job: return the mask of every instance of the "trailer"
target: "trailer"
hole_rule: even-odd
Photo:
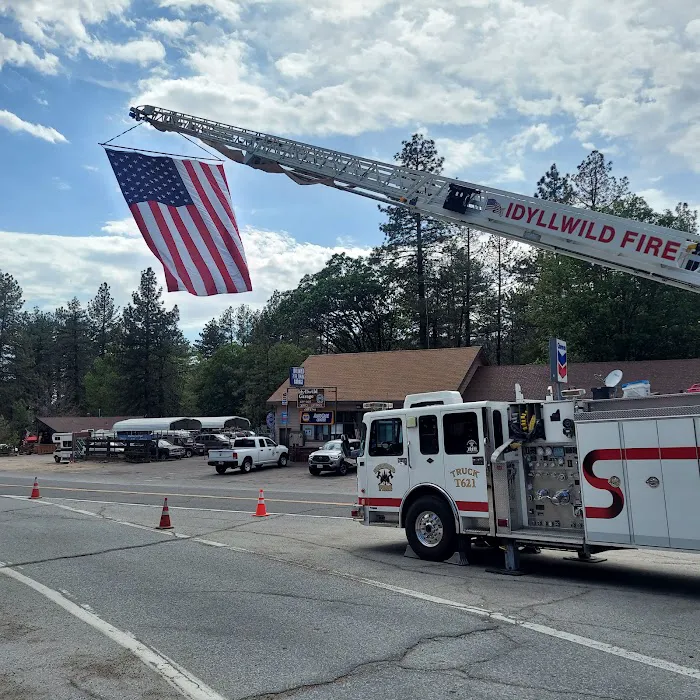
[[[598,400],[573,399],[536,401],[519,398],[514,402],[464,402],[457,391],[406,396],[404,408],[364,414],[361,456],[358,460],[358,500],[352,518],[366,526],[404,527],[410,548],[421,558],[440,562],[452,556],[460,544],[475,538],[506,548],[506,569],[517,570],[519,545],[577,551],[580,560],[592,560],[590,555],[610,549],[647,547],[700,552],[700,465],[698,454],[700,427],[700,396],[689,394]]]

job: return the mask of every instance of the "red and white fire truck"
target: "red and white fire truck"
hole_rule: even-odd
[[[577,550],[582,560],[608,548],[645,547],[700,551],[700,469],[698,446],[700,431],[700,398],[696,393],[633,398],[590,400],[574,399],[537,401],[518,398],[513,402],[464,402],[459,393],[448,391],[406,396],[404,408],[367,413],[364,417],[363,455],[358,459],[358,503],[352,515],[363,524],[405,527],[409,545],[420,558],[444,561],[456,551],[459,535],[484,538],[508,547],[507,568],[516,568],[517,544]]]
[[[591,552],[620,547],[648,547],[700,551],[700,473],[698,455],[700,428],[700,394],[595,400],[526,400],[516,394],[514,402],[464,403],[458,393],[442,392],[406,397],[404,408],[365,414],[364,454],[358,461],[359,502],[354,516],[364,524],[405,527],[412,549],[424,559],[447,559],[457,546],[475,536],[506,547],[506,567],[514,569],[518,543],[577,550],[581,558],[590,560]],[[196,137],[231,160],[265,172],[283,174],[302,185],[321,184],[460,226],[464,226],[698,293],[700,289],[700,238],[696,234],[635,221],[327,149],[154,106],[131,107],[130,116],[161,131]]]

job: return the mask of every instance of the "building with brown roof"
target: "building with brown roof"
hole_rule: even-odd
[[[687,389],[693,384],[700,381],[700,359],[613,362],[568,363],[568,384],[566,388],[582,388],[586,390],[586,397],[591,398],[591,388],[603,386],[603,379],[612,369],[620,369],[623,373],[622,384],[639,380],[649,380],[652,393],[666,394],[678,393]],[[463,395],[466,401],[496,400],[503,401],[513,401],[515,397],[515,383],[521,385],[525,399],[543,399],[546,395],[547,389],[552,383],[549,376],[549,367],[544,365],[513,365],[491,366],[480,365],[476,370]]]
[[[428,350],[408,350],[377,352],[316,355],[309,356],[303,364],[306,388],[325,389],[325,407],[317,411],[301,411],[297,403],[298,390],[285,381],[267,400],[273,405],[277,437],[285,444],[304,433],[306,442],[318,443],[339,435],[358,436],[363,412],[362,404],[368,402],[386,402],[401,407],[407,394],[441,390],[455,390],[464,393],[476,371],[485,361],[480,347],[465,347]],[[313,420],[316,413],[331,414],[319,417],[327,422],[302,424],[302,419]],[[287,404],[283,405],[285,391]]]

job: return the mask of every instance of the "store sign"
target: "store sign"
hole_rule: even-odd
[[[334,411],[300,411],[300,424],[331,425],[334,423]]]
[[[308,388],[304,389],[300,389],[298,393],[298,408],[307,410],[320,409],[325,408],[325,397],[323,389],[317,389]]]
[[[303,387],[305,382],[305,367],[290,367],[290,377],[289,381],[291,386]]]

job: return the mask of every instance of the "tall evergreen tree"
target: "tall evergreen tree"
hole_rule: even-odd
[[[102,283],[98,289],[96,296],[89,302],[87,311],[91,327],[92,337],[95,344],[97,357],[104,358],[113,339],[118,320],[118,311],[111,293],[108,283]]]
[[[567,175],[562,176],[557,167],[556,163],[553,163],[549,170],[537,181],[537,188],[534,196],[540,198],[565,204],[572,204],[573,194],[573,188],[571,182],[571,177]]]
[[[162,416],[177,411],[182,383],[182,364],[180,360],[186,355],[187,347],[178,325],[179,311],[177,307],[167,312],[162,301],[162,289],[157,284],[156,276],[151,267],[142,273],[139,289],[132,294],[132,302],[124,308],[122,321],[123,329],[121,346],[118,358],[118,367],[126,410],[137,415],[152,416]]]
[[[9,419],[11,415],[11,406],[17,392],[17,369],[18,355],[17,348],[21,326],[21,312],[23,304],[22,289],[12,275],[0,272],[0,413]]]
[[[58,325],[56,342],[61,358],[61,385],[62,409],[67,410],[77,410],[84,407],[84,387],[83,380],[92,362],[93,357],[89,319],[87,313],[82,307],[80,301],[74,297],[68,304],[66,308],[60,307],[56,313]]]
[[[448,225],[406,208],[400,207],[380,207],[380,211],[388,216],[388,220],[379,226],[385,237],[384,250],[397,269],[398,275],[402,276],[406,293],[412,297],[412,312],[418,327],[418,347],[425,348],[429,347],[428,326],[428,313],[426,287],[428,262],[427,257],[435,244],[444,240],[449,229]],[[402,150],[395,155],[395,159],[403,166],[416,170],[439,174],[445,159],[439,156],[434,141],[419,134],[414,134],[410,141],[402,141]]]
[[[219,324],[216,319],[210,319],[205,325],[200,333],[199,337],[194,344],[196,349],[201,356],[208,359],[212,357],[217,350],[227,344],[227,338],[225,333]]]

